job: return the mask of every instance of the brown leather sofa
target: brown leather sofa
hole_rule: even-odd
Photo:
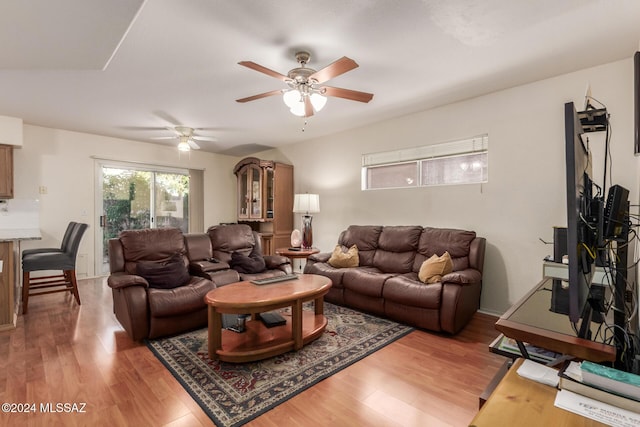
[[[245,280],[252,280],[283,275],[292,273],[292,268],[289,258],[277,255],[263,255],[262,252],[260,235],[249,226],[245,224],[229,224],[210,227],[205,234],[186,234],[184,238],[188,257],[190,261],[190,270],[192,274],[208,278],[218,286]],[[265,263],[253,271],[249,268],[240,268],[241,263],[237,265],[234,264],[234,258],[239,257],[247,261],[250,256],[261,260]]]
[[[348,306],[364,311],[383,316],[425,329],[455,334],[465,326],[479,307],[486,240],[472,231],[414,226],[363,226],[353,225],[339,235],[338,242],[345,249],[357,245],[360,264],[356,267],[334,268],[328,262],[332,253],[322,253],[310,256],[303,272],[328,276],[334,283],[324,300],[340,305]],[[422,263],[433,255],[441,256],[446,250],[450,253],[454,272],[444,275],[438,283],[427,284],[420,281],[418,275]]]
[[[188,271],[188,262],[183,235],[179,229],[169,229],[124,230],[117,239],[109,239],[109,250],[110,274],[107,284],[112,288],[114,311],[117,319],[133,340],[170,335],[202,327],[207,325],[207,307],[204,301],[205,294],[215,288],[214,282],[202,277],[191,276]],[[147,279],[139,274],[147,275]]]

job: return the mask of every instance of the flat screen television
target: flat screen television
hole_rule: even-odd
[[[640,155],[640,52],[636,52],[634,55],[634,90],[633,94],[634,104],[634,149],[635,155]]]
[[[593,194],[593,186],[591,158],[581,122],[575,109],[574,103],[565,103],[566,183],[567,209],[567,235],[568,269],[569,319],[575,324],[579,323],[588,294],[594,270],[594,257],[589,253],[590,249],[597,246],[598,240],[598,220],[602,217],[598,212],[598,203]]]

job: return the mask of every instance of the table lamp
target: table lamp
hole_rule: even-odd
[[[311,213],[316,213],[320,211],[319,204],[319,194],[312,194],[307,193],[303,194],[295,194],[293,210],[294,213],[302,213],[302,235],[302,249],[310,249],[312,246],[312,217]]]

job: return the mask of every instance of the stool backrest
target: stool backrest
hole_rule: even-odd
[[[64,252],[70,256],[71,258],[75,260],[79,247],[83,235],[88,227],[88,224],[82,223],[76,223],[72,230],[70,234],[69,241],[68,245]]]
[[[77,222],[71,221],[68,225],[62,240],[61,244],[61,248],[62,252],[66,252],[69,246],[71,237],[73,233],[74,229],[77,224]]]

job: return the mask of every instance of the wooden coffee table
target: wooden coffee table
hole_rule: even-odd
[[[323,313],[323,297],[329,290],[332,284],[331,280],[321,275],[301,274],[297,279],[265,285],[256,285],[248,281],[239,282],[214,289],[205,295],[205,301],[208,305],[208,350],[210,358],[230,362],[245,362],[259,360],[302,348],[306,344],[320,337],[327,326],[327,320]],[[287,321],[285,325],[268,328],[257,318],[257,314],[278,309],[291,306],[291,314],[283,315]],[[252,318],[246,322],[246,330],[240,334],[222,328],[222,314],[251,314]],[[303,302],[314,300],[314,311],[302,310]]]

